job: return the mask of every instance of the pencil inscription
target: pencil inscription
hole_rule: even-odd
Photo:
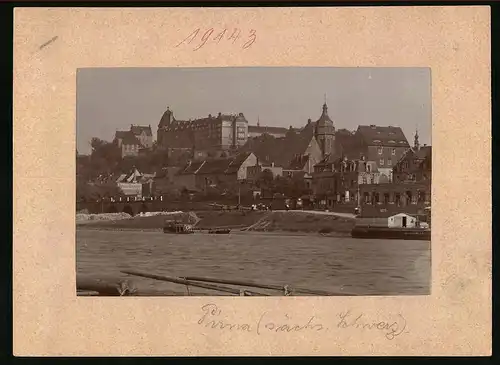
[[[194,45],[192,50],[196,51],[208,44],[219,44],[222,42],[229,42],[232,44],[237,45],[243,49],[247,49],[253,45],[257,38],[257,33],[255,29],[251,29],[247,31],[243,31],[239,28],[225,28],[221,29],[213,28],[204,29],[200,28],[195,28],[190,34],[175,45],[176,48],[182,45]]]
[[[329,327],[317,320],[315,316],[310,316],[305,320],[297,320],[293,319],[287,313],[280,319],[273,319],[268,312],[262,313],[256,323],[232,321],[225,318],[222,309],[215,304],[211,303],[201,307],[202,315],[197,321],[198,325],[208,329],[255,333],[260,336],[263,333],[283,333],[306,332],[306,331],[319,333],[330,331]],[[387,340],[392,340],[401,335],[408,332],[406,319],[399,313],[398,320],[384,321],[369,319],[362,312],[354,316],[349,310],[338,314],[339,320],[336,326],[331,326],[337,330],[350,328],[352,329],[380,331],[384,335]]]

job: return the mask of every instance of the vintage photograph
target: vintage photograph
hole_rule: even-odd
[[[77,70],[76,164],[76,294],[80,296],[362,296],[427,295],[431,293],[431,191],[432,169],[431,127],[431,70],[427,68],[263,67],[171,68],[86,68]]]

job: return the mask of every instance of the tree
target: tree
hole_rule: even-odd
[[[259,179],[259,180],[263,185],[268,186],[272,185],[274,178],[272,171],[268,169],[264,169],[261,173]]]
[[[82,181],[77,181],[76,190],[77,200],[89,201],[93,201],[98,200],[102,198],[118,197],[123,195],[123,193],[119,187],[115,184],[111,183],[102,185],[97,185]]]
[[[115,171],[118,164],[121,160],[121,153],[120,149],[116,143],[110,142],[105,141],[95,137],[92,138],[90,143],[92,150],[90,157],[90,166],[92,179],[102,174],[108,175]]]

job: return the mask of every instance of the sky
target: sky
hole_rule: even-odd
[[[360,125],[401,126],[411,146],[417,127],[421,144],[431,144],[431,73],[429,68],[409,68],[249,67],[223,67],[219,68],[91,68],[79,69],[77,73],[77,149],[80,154],[90,153],[90,141],[93,136],[112,142],[116,130],[128,130],[131,125],[151,125],[155,140],[157,126],[166,108],[170,107],[176,119],[185,120],[215,115],[219,112],[224,114],[243,113],[251,126],[256,124],[259,119],[261,125],[288,127],[302,127],[310,117],[314,121],[320,117],[326,96],[329,115],[337,129],[344,128],[355,130]]]

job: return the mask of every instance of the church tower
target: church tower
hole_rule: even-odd
[[[164,113],[158,125],[157,136],[157,143],[159,146],[163,146],[164,142],[164,140],[163,136],[166,131],[165,130],[174,120],[173,114],[171,110],[170,110],[168,106],[167,109]]]
[[[418,130],[417,128],[415,133],[414,140],[414,150],[417,151],[419,150],[420,146],[419,139]]]
[[[324,158],[326,155],[335,154],[335,129],[333,121],[330,118],[328,114],[328,108],[325,96],[325,102],[323,106],[321,117],[316,121],[314,134],[317,141],[321,149],[322,155]]]

